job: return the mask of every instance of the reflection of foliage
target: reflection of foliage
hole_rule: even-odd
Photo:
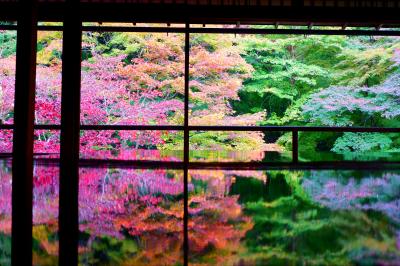
[[[241,241],[247,231],[252,228],[252,223],[249,217],[243,215],[237,196],[227,196],[230,184],[236,182],[235,175],[240,173],[240,171],[231,171],[224,173],[221,171],[215,171],[191,170],[192,181],[194,185],[194,193],[190,196],[189,203],[189,223],[188,227],[190,239],[189,238],[190,260],[191,265],[233,265],[237,262],[239,254],[243,252]],[[256,171],[241,172],[240,174],[251,175]],[[257,174],[258,178],[264,178],[263,174]]]
[[[400,204],[399,200],[400,190],[400,175],[390,173],[386,173],[378,177],[374,176],[364,176],[358,180],[357,176],[359,173],[350,172],[345,172],[340,175],[330,172],[319,173],[314,171],[304,179],[303,185],[308,194],[315,200],[323,205],[333,209],[343,209],[352,208],[372,210],[383,212],[397,222],[400,222]]]
[[[0,233],[0,265],[11,265],[11,236],[6,234]],[[1,216],[0,219],[2,219]]]
[[[310,202],[305,201],[295,196],[281,198],[273,203],[265,203],[259,202],[248,204],[245,209],[245,213],[252,216],[255,224],[254,228],[246,234],[246,243],[249,248],[249,252],[254,253],[257,261],[267,263],[283,265],[290,263],[305,263],[315,265],[348,265],[353,260],[361,260],[368,259],[367,254],[374,252],[377,256],[376,260],[399,255],[393,247],[393,232],[390,228],[390,224],[383,216],[353,211],[331,211],[326,208],[322,208]]]
[[[400,214],[399,204],[400,180],[397,173],[379,173],[367,175],[363,172],[307,171],[303,172],[285,171],[242,171],[190,170],[189,175],[189,228],[190,260],[193,265],[281,265],[306,263],[312,265],[390,264],[400,260],[399,242]],[[182,176],[180,172],[167,170],[87,169],[81,169],[80,174],[80,264],[120,265],[182,265],[183,230]],[[58,169],[35,166],[34,193],[34,225],[33,229],[34,243],[34,263],[40,265],[53,265],[57,258]],[[9,193],[3,199],[1,212],[2,231],[5,237],[0,239],[3,260],[9,258],[11,215],[11,193],[7,192],[11,185],[9,172],[2,170],[2,192]]]
[[[103,263],[107,265],[123,264],[130,265],[159,265],[163,262],[173,264],[180,261],[183,235],[183,210],[181,198],[183,191],[182,180],[179,172],[160,170],[123,170],[111,169],[102,171],[82,169],[80,176],[80,228],[82,232],[80,249],[82,260],[92,264]],[[102,247],[109,247],[103,250]]]
[[[399,212],[396,207],[391,211],[381,211],[386,202],[398,197],[397,179],[386,175],[378,175],[374,182],[369,178],[363,179],[363,174],[359,173],[363,186],[354,190],[343,191],[344,195],[333,192],[334,197],[325,204],[325,194],[321,194],[320,200],[313,201],[319,190],[309,192],[311,188],[331,184],[330,179],[335,180],[335,172],[323,171],[312,179],[300,172],[280,171],[267,172],[268,178],[258,175],[258,179],[245,177],[252,174],[243,172],[194,171],[194,190],[198,196],[192,196],[191,206],[192,221],[199,221],[200,217],[208,220],[209,226],[204,227],[203,223],[195,224],[194,228],[198,228],[212,236],[205,237],[192,233],[197,238],[197,242],[204,243],[202,249],[194,242],[191,251],[191,260],[194,264],[223,265],[283,265],[294,264],[321,265],[388,264],[395,263],[400,257],[396,242],[398,238],[396,220]],[[229,224],[236,224],[236,228],[244,228],[243,219],[251,217],[252,223],[238,247],[235,238],[216,249],[214,237],[221,241],[226,240],[224,236],[205,229],[222,227],[224,232],[231,232],[225,223],[215,223],[236,210],[238,202],[242,204],[240,215],[227,220]],[[369,189],[370,197],[363,209],[353,204],[341,204],[348,196],[361,199],[364,188]],[[236,253],[231,253],[228,249],[236,244]],[[339,209],[328,205],[338,203],[343,207]],[[377,202],[372,204],[372,195]],[[230,202],[228,209],[224,202]],[[330,186],[323,190],[328,193]],[[382,197],[376,197],[383,191]],[[234,236],[232,232],[225,235]],[[324,175],[330,180],[324,180]]]
[[[332,210],[314,203],[300,186],[298,178],[289,178],[293,175],[289,171],[284,178],[294,189],[292,195],[280,197],[270,202],[261,201],[249,202],[244,206],[245,214],[252,216],[255,226],[246,234],[246,243],[253,258],[260,263],[266,263],[276,265],[285,265],[292,263],[305,263],[313,265],[347,265],[355,263],[364,263],[368,261],[372,263],[381,261],[394,262],[400,258],[400,254],[396,249],[395,241],[396,233],[392,222],[385,216],[376,212],[365,212],[356,210],[350,205],[343,205],[343,210]],[[379,180],[386,180],[384,176],[369,185],[380,191],[385,189],[379,187]],[[340,201],[342,196],[338,195],[332,202]],[[349,195],[356,194],[349,191]],[[324,180],[320,182],[327,184]]]
[[[138,251],[136,244],[133,240],[127,239],[123,241],[114,238],[106,237],[102,237],[104,238],[94,239],[91,245],[91,252],[82,256],[81,260],[85,265],[87,264],[91,265],[100,263],[103,265],[115,265],[115,263],[119,263],[129,258],[128,254],[129,255],[133,254]]]
[[[35,225],[32,230],[33,236],[33,265],[43,265],[43,266],[47,265],[49,266],[57,264],[58,256],[58,243],[56,234],[57,230],[57,226],[50,224],[39,225]]]
[[[244,237],[246,231],[252,227],[251,220],[242,214],[241,209],[236,197],[210,198],[204,195],[191,197],[190,204],[190,221],[188,230],[190,235],[189,246],[190,244],[190,255],[191,265],[232,265],[236,258],[236,255],[241,248],[240,240]]]

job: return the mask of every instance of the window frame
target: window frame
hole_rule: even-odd
[[[331,169],[360,167],[377,169],[389,166],[397,166],[400,162],[391,161],[387,162],[373,161],[366,162],[354,161],[326,162],[299,162],[298,153],[299,148],[298,137],[299,132],[365,132],[400,133],[400,128],[333,127],[323,126],[199,126],[189,125],[189,82],[190,34],[200,33],[229,34],[279,34],[322,35],[400,36],[400,31],[378,30],[352,30],[340,29],[336,30],[306,29],[281,29],[277,28],[263,29],[254,29],[237,27],[225,28],[212,27],[208,28],[193,28],[187,23],[185,27],[146,27],[90,26],[80,26],[81,37],[83,31],[134,32],[173,33],[185,33],[184,90],[184,125],[82,125],[79,121],[78,131],[93,130],[172,130],[184,133],[184,158],[182,162],[168,162],[137,160],[114,160],[78,159],[69,153],[74,160],[72,164],[74,169],[68,169],[68,164],[61,164],[60,174],[60,199],[59,204],[60,214],[59,218],[60,224],[60,265],[77,265],[77,257],[78,247],[77,236],[79,232],[77,217],[75,215],[78,209],[78,189],[76,185],[80,175],[75,171],[80,167],[105,167],[110,166],[118,168],[128,167],[133,168],[157,168],[180,169],[184,171],[183,181],[184,185],[184,212],[183,223],[184,243],[183,247],[184,259],[184,265],[188,264],[189,253],[188,240],[188,221],[189,217],[188,208],[188,169],[265,169],[280,168],[303,169]],[[264,132],[283,131],[292,133],[292,161],[284,163],[274,162],[190,162],[189,157],[189,135],[190,131],[260,131]],[[63,117],[60,125],[48,125],[40,124],[32,126],[34,130],[61,130],[61,138],[69,139],[74,132],[64,130]],[[37,31],[63,31],[65,45],[65,32],[69,30],[73,31],[77,28],[64,25],[60,26],[37,26]],[[34,158],[33,161],[40,164],[59,163],[60,159],[44,158]],[[0,130],[9,129],[16,130],[16,125],[12,124],[0,125]],[[0,30],[7,29],[18,29],[17,25],[0,25]],[[25,213],[32,210],[32,203],[23,205],[28,209],[20,210]],[[26,223],[21,223],[13,229],[16,230],[23,228],[28,229]],[[79,145],[71,148],[68,152],[79,152]],[[61,162],[67,152],[61,147]],[[18,210],[13,210],[13,221],[18,215]],[[62,261],[67,255],[71,255],[71,261]],[[63,73],[63,85],[65,75],[76,75],[76,73]],[[30,236],[16,236],[22,241]],[[71,180],[67,180],[67,173],[72,173]],[[22,255],[30,255],[26,248]],[[28,183],[19,183],[18,185],[29,184],[29,180],[24,180]],[[18,265],[14,258],[12,265]],[[0,154],[2,156],[11,156],[11,154]],[[81,51],[75,50],[78,54]],[[18,74],[16,78],[21,78]],[[70,224],[72,218],[74,222]]]

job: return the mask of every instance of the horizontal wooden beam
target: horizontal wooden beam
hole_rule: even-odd
[[[116,3],[86,2],[79,5],[76,11],[82,14],[83,21],[130,22],[177,23],[237,23],[239,20],[241,24],[252,23],[284,24],[311,23],[315,26],[322,25],[342,25],[346,23],[350,26],[366,26],[387,25],[400,26],[399,5],[400,1],[395,1],[393,5],[383,5],[377,8],[373,5],[333,6],[327,6],[313,7],[301,5],[286,6],[244,5],[237,6],[223,5],[204,5],[170,4],[150,4]],[[61,2],[39,2],[38,19],[42,21],[61,21],[66,12],[65,3]],[[0,20],[17,20],[20,9],[18,3],[10,2],[0,2]]]

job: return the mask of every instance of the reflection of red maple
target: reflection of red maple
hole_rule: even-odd
[[[241,241],[245,236],[246,232],[253,227],[253,223],[250,217],[245,216],[242,211],[242,207],[238,202],[238,196],[229,196],[230,185],[234,182],[236,176],[252,176],[263,180],[267,179],[263,171],[241,171],[201,170],[191,170],[189,173],[191,180],[206,183],[206,189],[202,192],[199,191],[191,196],[189,202],[190,209],[189,210],[190,218],[188,227],[189,233],[190,257],[191,265],[206,265],[206,261],[213,261],[212,265],[236,265],[240,259],[239,258],[240,253],[244,251]]]
[[[190,237],[190,248],[193,253],[200,253],[205,249],[210,247],[217,249],[225,249],[230,246],[233,247],[239,245],[240,240],[244,235],[247,229],[251,228],[251,222],[249,217],[243,216],[241,208],[237,201],[238,197],[234,196],[219,198],[208,198],[204,196],[193,196],[188,204],[194,204],[197,206],[190,209],[190,215],[191,217],[189,225]]]

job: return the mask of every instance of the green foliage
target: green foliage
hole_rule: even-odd
[[[362,152],[367,151],[386,150],[390,148],[392,144],[392,139],[385,134],[379,133],[358,133],[346,132],[340,137],[335,141],[332,151],[339,153],[350,152]]]
[[[340,62],[338,55],[346,44],[346,36],[309,36],[305,38],[298,38],[298,41],[296,42],[297,52],[306,64],[316,65],[325,69],[331,70],[334,66]]]
[[[398,102],[400,98],[399,88],[400,84],[400,74],[396,73],[388,78],[383,84],[371,87],[339,87],[333,86],[311,95],[309,100],[303,105],[303,114],[306,121],[322,125],[337,126],[381,126],[388,123],[387,119],[392,123],[399,121],[400,111],[398,107]]]
[[[92,32],[85,32],[83,36],[83,41],[87,44],[83,47],[82,56],[83,58],[87,59],[92,57],[94,53],[102,54],[110,56],[126,55],[125,63],[130,63],[132,58],[140,57],[140,55],[145,47],[145,39],[140,37],[144,34],[123,33],[115,32],[100,33]]]
[[[335,65],[336,73],[334,77],[336,84],[347,86],[368,86],[368,87],[380,84],[385,78],[397,68],[392,60],[393,53],[393,49],[389,49],[380,46],[376,47],[363,43],[365,44],[358,46],[349,45],[346,49],[345,48],[339,56],[339,62]]]
[[[229,150],[233,151],[238,150],[250,150],[258,145],[257,141],[247,137],[245,134],[243,136],[239,134],[234,134],[230,132],[218,132],[207,131],[203,132],[196,132],[195,134],[191,133],[190,138],[190,144],[195,150],[200,148],[206,150],[225,150],[225,151]]]
[[[315,152],[322,151],[329,151],[335,142],[337,138],[341,135],[340,133],[330,132],[322,132],[324,133],[316,132],[300,132],[299,135],[299,151],[301,155],[306,154],[314,154]]]
[[[239,95],[241,100],[233,105],[239,113],[256,112],[266,110],[269,117],[277,116],[282,117],[288,107],[305,93],[330,84],[330,73],[318,65],[308,64],[307,61],[313,61],[310,57],[304,44],[299,50],[297,44],[302,44],[299,37],[277,39],[270,39],[266,37],[249,38],[244,44],[244,57],[248,63],[252,64],[255,70],[252,77],[248,79],[244,82],[244,87]]]
[[[1,31],[0,29],[0,58],[4,58],[16,54],[16,41],[17,35],[16,31]]]
[[[287,150],[292,150],[292,133],[290,132],[288,132],[284,134],[277,140],[277,144],[278,144],[283,147]]]
[[[222,48],[228,48],[230,47],[232,43],[231,39],[223,35],[211,34],[191,34],[190,37],[190,45],[192,46],[196,46],[198,45],[206,48],[207,51],[211,52],[215,52],[217,49]],[[236,45],[235,42],[234,45]]]

